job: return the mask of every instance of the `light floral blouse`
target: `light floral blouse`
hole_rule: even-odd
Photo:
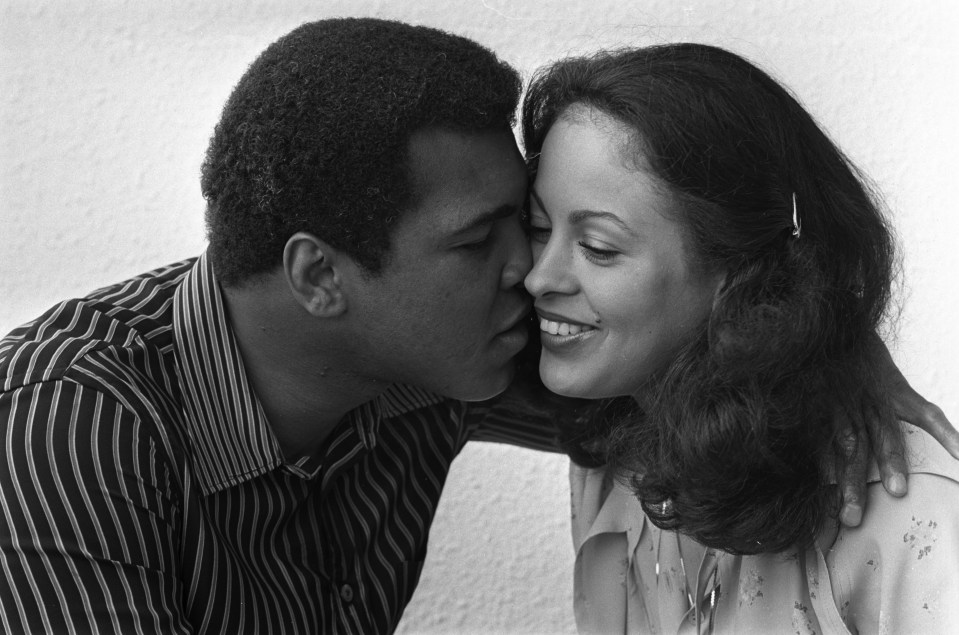
[[[624,486],[610,482],[603,471],[571,465],[572,527],[576,556],[574,576],[574,607],[578,629],[584,633],[697,633],[697,612],[690,607],[697,602],[700,633],[959,633],[959,465],[928,435],[910,426],[905,434],[910,468],[909,493],[901,500],[885,493],[874,465],[870,475],[866,511],[860,528],[833,528],[820,537],[815,548],[755,556],[738,556],[709,550],[689,538],[656,528],[646,518],[637,500]]]

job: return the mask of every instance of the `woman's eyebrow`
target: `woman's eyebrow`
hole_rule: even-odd
[[[548,218],[549,213],[546,207],[543,203],[542,200],[536,191],[534,187],[531,186],[529,191],[531,197],[535,200],[537,204],[543,212]]]
[[[624,231],[633,237],[637,236],[636,232],[631,228],[618,216],[611,212],[584,209],[572,211],[569,216],[569,222],[574,225],[582,223],[590,219],[596,218],[609,220],[618,226]],[[542,211],[548,216],[550,215],[548,210],[543,203],[541,198],[534,188],[530,187],[530,194]]]
[[[617,215],[611,212],[585,209],[570,212],[569,217],[570,224],[574,225],[579,224],[591,219],[604,219],[610,221],[622,229],[623,231],[632,236],[637,236],[636,232],[631,228]]]

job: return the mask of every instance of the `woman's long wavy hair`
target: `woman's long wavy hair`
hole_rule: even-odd
[[[839,494],[831,479],[848,463],[847,420],[856,439],[865,439],[864,418],[894,421],[883,384],[870,367],[870,347],[887,310],[895,267],[893,236],[865,179],[787,90],[752,64],[733,53],[707,45],[677,44],[607,52],[559,61],[533,78],[522,109],[523,136],[532,171],[548,130],[571,106],[587,106],[615,118],[635,134],[622,146],[635,154],[635,166],[647,165],[680,201],[678,216],[691,264],[727,272],[709,319],[669,366],[650,380],[641,403],[622,399],[603,403],[586,426],[564,431],[565,444],[575,462],[606,465],[630,483],[651,520],[658,526],[687,533],[708,546],[736,553],[776,552],[813,541],[827,518],[838,513]],[[901,432],[891,427],[883,433],[901,447]],[[802,231],[794,237],[793,197]]]

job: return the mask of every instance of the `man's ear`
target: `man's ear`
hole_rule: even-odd
[[[340,315],[346,310],[347,302],[342,287],[341,266],[344,255],[319,238],[307,232],[297,232],[286,241],[283,256],[283,265],[285,277],[295,299],[307,312],[316,317],[335,317]]]

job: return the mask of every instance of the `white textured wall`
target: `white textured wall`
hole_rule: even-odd
[[[230,89],[251,60],[267,44],[303,21],[334,15],[375,15],[424,23],[463,33],[487,44],[526,73],[548,59],[601,46],[692,40],[718,44],[745,54],[788,83],[886,195],[902,239],[906,270],[905,305],[894,353],[916,386],[959,421],[959,306],[957,290],[959,219],[957,187],[959,14],[952,0],[859,0],[804,2],[785,0],[618,0],[509,2],[504,0],[268,2],[213,0],[141,3],[1,0],[0,15],[0,331],[5,332],[59,300],[201,251],[204,243],[198,173],[207,140]],[[531,452],[476,444],[455,465],[434,529],[424,579],[400,629],[404,632],[572,632],[570,556],[564,460]]]

